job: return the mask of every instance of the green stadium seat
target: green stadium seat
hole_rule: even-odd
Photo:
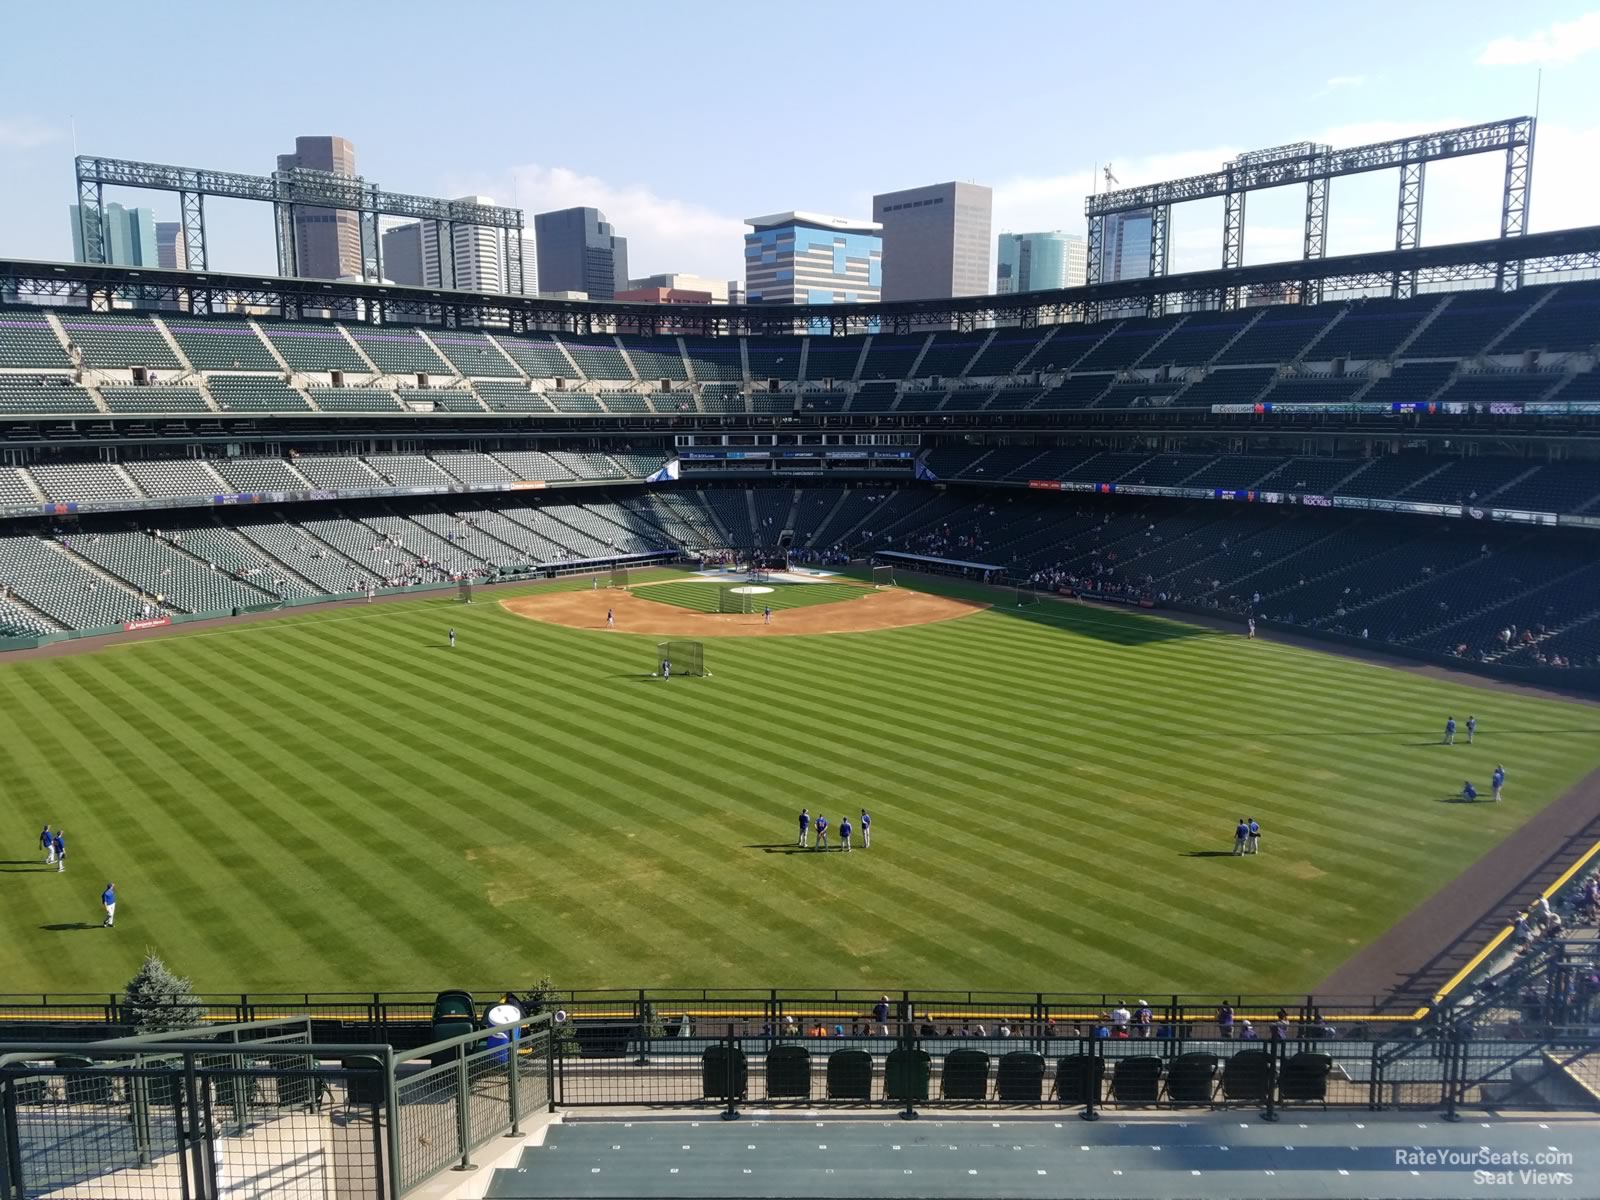
[[[1225,1102],[1249,1104],[1265,1103],[1273,1083],[1273,1066],[1268,1050],[1253,1049],[1236,1052],[1224,1065],[1221,1083],[1221,1095]]]
[[[916,1047],[901,1045],[890,1051],[885,1061],[885,1099],[909,1104],[928,1100],[930,1093],[931,1059],[927,1052]]]
[[[707,1099],[728,1101],[743,1100],[748,1095],[748,1064],[745,1052],[742,1048],[716,1044],[707,1048],[702,1054],[702,1095]]]
[[[1328,1080],[1333,1069],[1333,1059],[1327,1054],[1312,1052],[1295,1053],[1283,1064],[1279,1080],[1278,1097],[1281,1102],[1319,1104],[1326,1108]]]
[[[304,396],[283,382],[280,377],[260,375],[213,375],[207,377],[207,386],[220,411],[259,411],[308,412],[311,408]]]
[[[827,1098],[831,1100],[871,1101],[872,1091],[874,1065],[871,1053],[860,1049],[842,1049],[833,1052],[828,1056],[826,1072]]]
[[[1172,1062],[1168,1070],[1165,1085],[1167,1101],[1175,1105],[1210,1105],[1214,1100],[1219,1059],[1215,1054],[1197,1052],[1182,1054]]]
[[[1112,1103],[1125,1106],[1149,1106],[1158,1104],[1160,1097],[1163,1063],[1158,1056],[1141,1055],[1118,1059],[1112,1075],[1111,1088]]]
[[[412,374],[453,374],[451,367],[415,330],[401,327],[387,328],[381,331],[351,326],[344,326],[365,354],[383,373]]]
[[[167,342],[147,317],[133,314],[89,314],[81,313],[60,314],[59,319],[71,342],[79,348],[87,365],[99,368],[129,368],[138,366],[178,371],[181,365]]]
[[[945,1055],[941,1072],[941,1096],[942,1100],[983,1101],[988,1098],[990,1056],[986,1052],[973,1049],[955,1049]]]
[[[163,322],[195,370],[282,371],[280,365],[253,329],[246,323],[220,318],[210,320],[168,318]]]
[[[1092,1099],[1098,1104],[1103,1094],[1107,1060],[1097,1055],[1078,1054],[1063,1057],[1056,1062],[1055,1095],[1061,1106],[1086,1105]]]
[[[766,1095],[769,1100],[791,1099],[810,1100],[812,1087],[811,1055],[804,1047],[796,1045],[779,1045],[769,1050],[765,1059],[765,1079]]]
[[[997,1064],[995,1092],[997,1100],[1004,1104],[1037,1105],[1042,1101],[1045,1060],[1041,1054],[1023,1051],[1014,1051],[1002,1054]]]
[[[42,312],[13,309],[0,310],[0,367],[15,368],[68,368],[73,365],[58,337]]]

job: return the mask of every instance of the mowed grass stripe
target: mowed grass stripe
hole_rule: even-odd
[[[767,984],[1104,988],[1303,987],[1397,914],[1397,892],[1457,870],[1591,761],[1572,736],[1518,734],[1515,804],[1471,814],[1412,795],[1458,763],[1388,737],[1327,745],[1317,731],[1407,729],[1391,716],[1466,711],[1483,693],[1278,647],[1068,606],[1042,620],[996,611],[930,627],[823,638],[706,641],[715,679],[641,683],[655,639],[584,633],[518,620],[494,605],[421,599],[384,606],[117,648],[119,700],[144,672],[161,671],[157,724],[182,752],[238,760],[192,776],[196,790],[257,791],[239,824],[258,859],[235,869],[265,877],[304,853],[307,835],[349,863],[319,896],[391,964],[403,987],[551,972],[568,984]],[[879,819],[875,850],[848,857],[763,852],[790,839],[801,803],[835,817],[866,802]],[[1224,843],[1241,794],[1269,830],[1260,861],[1183,859],[1183,850]],[[1491,728],[1581,728],[1592,711],[1496,698]],[[228,973],[218,986],[316,987],[307,979],[254,981],[251,964],[206,945],[196,974]],[[297,927],[290,911],[257,931],[277,949],[261,962],[323,964],[295,953],[296,941],[336,935]],[[29,957],[26,932],[0,935],[0,966]],[[24,732],[17,763],[24,780],[49,780]],[[199,852],[186,867],[202,877],[235,870]],[[1258,913],[1270,913],[1270,937],[1239,932]],[[449,624],[462,636],[455,655],[442,647]],[[84,963],[110,954],[97,939]]]

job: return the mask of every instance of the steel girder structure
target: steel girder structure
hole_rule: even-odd
[[[348,320],[380,322],[404,318],[430,324],[604,333],[653,323],[687,334],[785,335],[818,328],[841,334],[877,329],[888,334],[929,328],[980,329],[990,325],[1039,324],[1090,319],[1105,307],[1148,309],[1152,293],[1160,293],[1167,312],[1214,308],[1223,289],[1245,289],[1251,294],[1302,295],[1314,286],[1335,293],[1387,290],[1396,273],[1415,274],[1419,289],[1501,280],[1546,279],[1600,273],[1600,225],[1507,238],[1241,267],[1038,292],[893,303],[816,306],[676,306],[545,300],[522,296],[80,263],[0,262],[0,290],[23,301],[107,308],[113,297],[140,295],[181,302],[186,295],[194,311],[226,311],[230,305],[260,306],[290,320],[334,310]]]
[[[97,215],[103,207],[103,189],[108,185],[171,191],[195,198],[192,226],[189,203],[184,202],[185,234],[192,270],[197,259],[206,270],[203,200],[204,195],[274,204],[280,275],[290,278],[297,274],[297,253],[294,236],[294,210],[300,206],[355,211],[358,215],[363,276],[369,281],[381,280],[381,251],[377,217],[384,215],[437,222],[452,229],[459,224],[503,230],[513,247],[520,275],[523,211],[516,209],[386,191],[360,177],[300,168],[264,176],[79,155],[75,160],[81,214],[92,206]],[[85,260],[96,263],[105,261],[104,241],[97,221],[92,242],[84,222]],[[454,237],[449,238],[450,277],[455,278]]]
[[[1090,283],[1103,280],[1098,251],[1102,243],[1104,218],[1113,213],[1152,210],[1188,201],[1222,197],[1226,200],[1231,225],[1234,197],[1238,195],[1237,234],[1230,240],[1231,228],[1225,229],[1224,262],[1228,266],[1230,253],[1242,251],[1244,192],[1303,183],[1308,187],[1303,261],[1313,261],[1325,252],[1328,197],[1332,178],[1497,151],[1506,154],[1506,174],[1502,208],[1502,237],[1524,235],[1534,140],[1534,119],[1526,116],[1337,150],[1310,143],[1300,143],[1247,154],[1216,171],[1171,181],[1101,193],[1086,198]]]

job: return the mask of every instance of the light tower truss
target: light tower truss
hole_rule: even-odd
[[[1224,199],[1223,269],[1243,265],[1245,197],[1248,192],[1298,184],[1306,186],[1303,261],[1310,262],[1325,256],[1330,184],[1335,177],[1392,169],[1400,170],[1396,250],[1407,250],[1421,245],[1422,183],[1427,162],[1491,153],[1505,154],[1500,236],[1517,237],[1526,234],[1535,129],[1535,119],[1525,116],[1343,149],[1303,142],[1243,154],[1217,171],[1175,180],[1099,193],[1085,198],[1088,225],[1087,284],[1105,282],[1105,218],[1113,214],[1149,212],[1152,226],[1151,275],[1166,273],[1166,233],[1172,204],[1220,197]],[[1416,285],[1414,279],[1397,275],[1390,286],[1395,295],[1407,295]],[[1315,303],[1322,296],[1320,287],[1301,293],[1302,302]],[[1160,263],[1155,253],[1156,225],[1162,229]],[[1515,288],[1519,280],[1499,279],[1500,287]],[[1224,306],[1238,297],[1223,295]]]
[[[298,277],[295,211],[305,207],[352,211],[358,214],[362,278],[375,284],[383,279],[379,216],[393,216],[434,223],[442,250],[440,268],[448,274],[443,286],[454,289],[458,278],[455,231],[458,224],[500,230],[508,279],[525,289],[522,261],[524,214],[520,209],[391,192],[359,177],[298,167],[264,176],[90,156],[77,156],[75,166],[85,261],[105,264],[106,250],[101,219],[106,185],[177,192],[180,197],[184,241],[190,270],[208,270],[204,205],[205,196],[272,203],[280,277]]]

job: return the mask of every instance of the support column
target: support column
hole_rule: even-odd
[[[1308,263],[1325,258],[1331,177],[1326,173],[1326,158],[1319,158],[1314,165],[1314,174],[1307,180],[1303,256],[1303,261]],[[1303,282],[1300,298],[1301,304],[1316,304],[1321,302],[1324,290],[1322,281],[1308,278]]]
[[[103,184],[79,176],[78,183],[80,233],[85,263],[104,263],[108,261],[105,241],[103,219]]]
[[[1246,193],[1238,189],[1231,166],[1228,171],[1228,189],[1225,195],[1222,265],[1223,271],[1239,269],[1242,264]],[[1239,289],[1232,286],[1225,286],[1222,295],[1222,307],[1226,309],[1236,309],[1241,301]]]
[[[1395,249],[1399,251],[1415,249],[1420,245],[1420,233],[1425,177],[1425,161],[1413,161],[1409,157],[1414,147],[1409,143],[1406,148],[1406,159],[1401,163],[1398,200]],[[1416,272],[1397,272],[1392,282],[1391,293],[1395,298],[1408,298],[1415,294]]]
[[[1148,273],[1151,278],[1166,277],[1169,265],[1169,237],[1171,205],[1160,205],[1150,209],[1150,247]],[[1166,310],[1166,297],[1161,294],[1153,294],[1147,299],[1146,316],[1162,316]]]
[[[1527,145],[1513,144],[1507,148],[1500,231],[1501,238],[1521,237],[1526,233],[1527,227],[1533,153],[1533,126],[1530,125]],[[1523,268],[1520,262],[1510,267],[1502,260],[1497,270],[1497,290],[1506,291],[1518,289],[1523,283]]]
[[[186,270],[203,271],[208,269],[205,230],[204,207],[204,194],[196,191],[181,191],[180,204]]]

